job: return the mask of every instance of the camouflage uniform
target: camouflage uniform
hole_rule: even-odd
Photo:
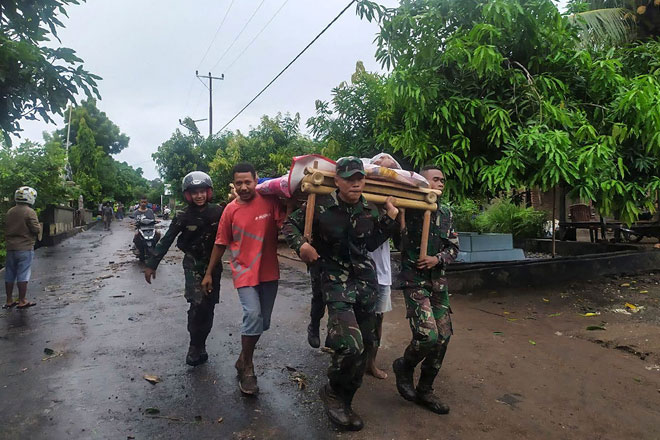
[[[321,289],[320,272],[320,268],[319,264],[313,264],[309,266],[311,282],[312,294],[310,315],[311,321],[317,325],[323,317],[325,312],[325,304],[323,300],[323,294]]]
[[[431,269],[420,270],[416,267],[420,252],[423,212],[410,210],[406,214],[406,227],[402,234],[401,250],[402,260],[401,278],[407,314],[412,332],[412,341],[406,349],[404,359],[411,365],[416,365],[423,360],[422,371],[426,370],[435,377],[442,364],[452,330],[447,282],[445,276],[445,267],[454,261],[458,254],[458,237],[452,226],[452,215],[448,206],[440,206],[438,210],[431,214],[431,224],[428,241],[427,255],[438,257],[440,263]]]
[[[336,394],[350,401],[361,384],[366,365],[365,350],[374,345],[376,340],[376,328],[375,301],[377,289],[377,282],[374,264],[368,254],[382,244],[397,228],[397,223],[386,215],[379,217],[378,209],[363,198],[352,206],[341,200],[337,191],[329,195],[318,197],[315,206],[312,244],[320,256],[315,265],[319,268],[319,282],[324,301],[328,309],[328,335],[326,343],[334,352],[328,372],[329,384]],[[290,215],[283,228],[288,244],[298,253],[305,240],[302,234],[305,216],[304,206]]]
[[[214,204],[208,204],[202,209],[194,205],[190,205],[173,219],[167,232],[154,248],[153,255],[147,260],[146,265],[155,270],[178,235],[177,247],[184,252],[183,265],[185,277],[185,298],[191,304],[188,313],[188,330],[190,334],[190,345],[198,347],[204,347],[206,339],[213,325],[214,307],[219,301],[220,281],[222,270],[221,262],[213,272],[213,279],[212,290],[208,295],[203,291],[201,284],[210,258],[223,208]]]

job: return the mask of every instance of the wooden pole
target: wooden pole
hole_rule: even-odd
[[[309,243],[313,242],[312,241],[312,228],[314,216],[315,207],[316,195],[315,193],[308,193],[307,201],[304,230],[304,236]]]
[[[423,218],[422,233],[420,247],[420,258],[424,258],[427,256],[428,244],[428,238],[430,229],[430,225],[431,211],[427,210],[424,213]]]

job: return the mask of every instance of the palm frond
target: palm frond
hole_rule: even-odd
[[[567,20],[578,28],[578,34],[585,46],[600,47],[607,45],[622,45],[631,41],[635,36],[637,27],[634,14],[629,10],[622,8],[607,8],[593,10],[567,16]]]

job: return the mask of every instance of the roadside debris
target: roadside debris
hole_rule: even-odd
[[[154,375],[148,375],[146,374],[143,376],[145,380],[154,385],[161,382],[161,380],[158,376]]]
[[[537,346],[536,342],[530,339],[529,342],[530,344],[535,346],[536,344]]]
[[[600,314],[600,312],[590,312],[582,314],[581,315],[581,316],[586,317],[590,317],[599,316]]]
[[[591,326],[586,327],[586,330],[590,331],[603,330],[603,331],[607,329],[603,326],[601,325],[593,325]]]

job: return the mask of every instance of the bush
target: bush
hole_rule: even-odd
[[[543,236],[544,223],[548,220],[545,212],[518,206],[508,201],[496,201],[475,218],[474,224],[478,232],[482,233],[486,232],[491,233],[511,233],[514,237],[521,238],[538,238]]]
[[[451,207],[453,218],[453,225],[455,230],[461,232],[477,231],[475,220],[480,212],[480,206],[476,201],[466,198],[459,202],[453,203],[452,202]]]

